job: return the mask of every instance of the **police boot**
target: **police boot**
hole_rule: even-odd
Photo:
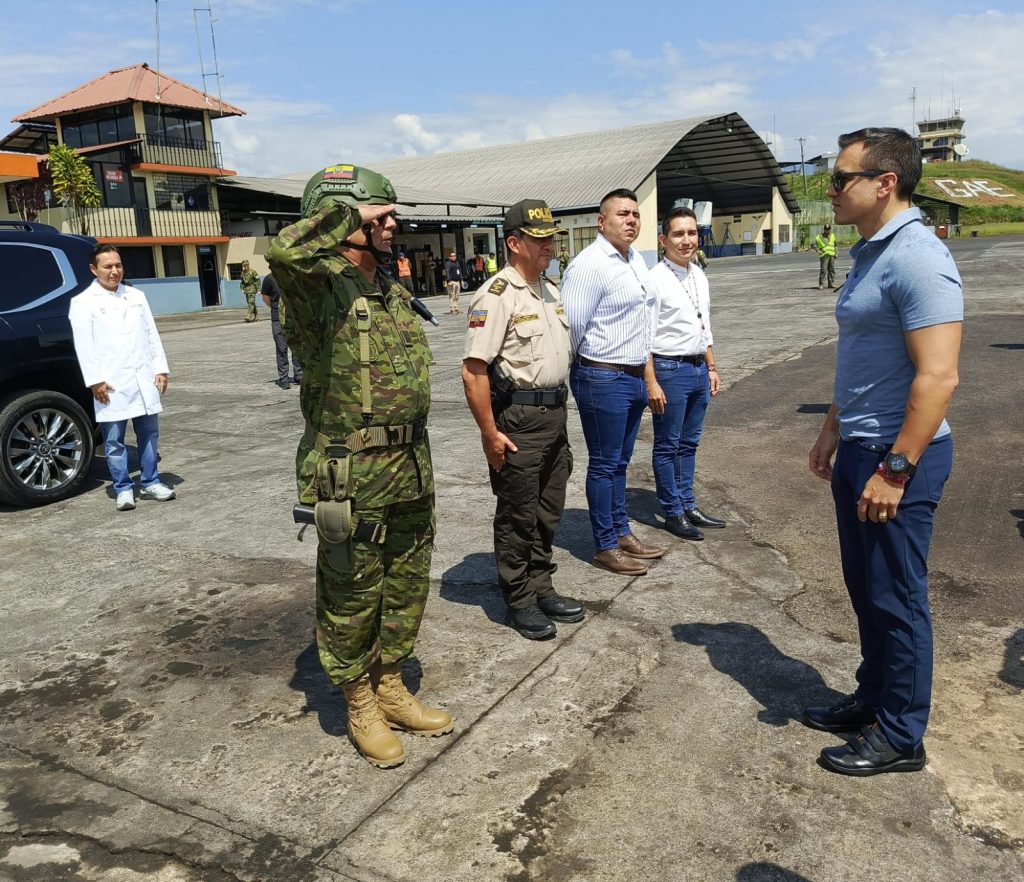
[[[376,670],[379,674],[379,682],[376,695],[379,706],[391,728],[403,730],[417,736],[435,737],[449,733],[453,728],[452,718],[446,711],[429,707],[423,704],[405,688],[399,664],[379,664]]]
[[[405,751],[400,741],[389,728],[373,690],[369,675],[365,674],[341,686],[348,704],[348,735],[354,746],[367,761],[380,768],[390,768],[402,764],[405,760]]]

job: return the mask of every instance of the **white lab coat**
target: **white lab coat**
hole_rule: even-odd
[[[131,286],[119,285],[116,292],[110,292],[94,280],[91,286],[71,300],[69,314],[77,357],[87,387],[104,381],[113,388],[106,405],[93,398],[97,422],[113,422],[162,411],[160,395],[155,383],[156,374],[169,374],[167,361],[150,308],[143,292]]]

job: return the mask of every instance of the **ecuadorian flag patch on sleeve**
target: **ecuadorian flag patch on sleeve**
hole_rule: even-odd
[[[469,328],[480,328],[485,326],[488,311],[485,309],[475,309],[470,312],[468,323]]]

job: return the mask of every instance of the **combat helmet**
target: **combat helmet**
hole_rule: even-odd
[[[396,202],[396,194],[390,181],[382,175],[369,169],[349,164],[338,164],[320,170],[310,178],[304,190],[301,205],[302,217],[309,217],[322,207],[325,201],[336,201],[355,207],[359,204],[390,204]]]

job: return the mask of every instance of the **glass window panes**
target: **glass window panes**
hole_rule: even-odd
[[[157,210],[210,210],[210,194],[209,179],[201,176],[162,174],[154,174],[153,181]]]
[[[583,249],[595,241],[599,231],[596,225],[591,227],[578,227],[573,229],[573,244],[574,248],[573,253],[578,254]]]
[[[183,246],[163,246],[162,249],[165,277],[182,277],[186,275],[184,252]]]
[[[141,279],[150,279],[156,276],[153,254],[153,249],[149,247],[140,247],[118,246],[124,269],[124,276],[127,284],[132,284]]]

